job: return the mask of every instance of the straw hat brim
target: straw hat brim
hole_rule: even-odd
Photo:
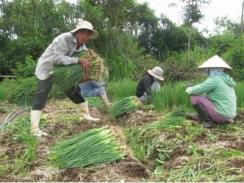
[[[91,38],[94,39],[98,37],[99,35],[99,34],[96,30],[92,29],[84,28],[77,28],[70,31],[70,32],[74,34],[76,31],[81,30],[83,29],[92,31],[92,33]]]
[[[156,78],[161,81],[164,81],[164,78],[161,76],[159,76],[153,73],[152,70],[148,70],[148,73],[152,76]]]

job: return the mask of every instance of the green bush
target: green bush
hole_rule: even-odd
[[[244,35],[243,35],[239,37],[238,37],[234,40],[231,43],[231,45],[227,52],[223,55],[227,62],[229,63],[229,61],[233,69],[231,75],[233,75],[234,78],[238,80],[244,80]]]
[[[203,48],[196,47],[190,51],[189,56],[187,52],[175,53],[171,53],[169,57],[163,62],[164,76],[165,80],[175,81],[190,80],[195,79],[201,77],[201,73],[197,68],[198,66],[209,58],[214,54],[212,50],[207,50]]]
[[[7,93],[5,88],[1,86],[0,87],[0,101],[4,101],[6,99]]]
[[[244,106],[244,82],[240,82],[238,83],[237,84],[236,88],[237,102],[237,106],[241,108],[243,108]]]
[[[37,81],[36,77],[28,77],[26,78],[10,79],[6,79],[1,83],[1,87],[2,89],[3,87],[6,92],[6,94],[5,98],[11,103],[15,103],[21,105],[31,105],[33,100],[33,97],[37,89]],[[50,93],[49,98],[63,98],[64,96],[64,92],[59,90],[58,88],[53,85],[52,90]],[[1,88],[0,90],[1,93]]]
[[[19,78],[15,80],[13,79],[5,79],[2,83],[1,85],[6,89],[7,93],[7,100],[12,103],[16,103],[22,105],[29,105],[32,101],[33,96],[36,89],[36,78],[34,77],[30,77],[28,78]]]
[[[25,59],[24,63],[18,63],[17,62],[16,67],[17,68],[13,69],[13,73],[18,76],[21,77],[30,77],[34,75],[35,67],[36,67],[36,63],[32,56],[28,55],[27,55]]]

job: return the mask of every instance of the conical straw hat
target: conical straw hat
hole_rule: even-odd
[[[201,65],[198,67],[199,69],[206,68],[223,68],[232,69],[224,60],[217,55],[216,55],[212,57],[206,61]]]

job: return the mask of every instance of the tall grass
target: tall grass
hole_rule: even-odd
[[[168,83],[163,85],[159,92],[155,93],[152,94],[152,103],[156,110],[161,111],[167,111],[173,108],[174,107],[182,106],[188,108],[190,108],[191,104],[190,103],[189,97],[185,92],[186,84],[182,82],[178,82],[180,83]]]
[[[0,86],[0,102],[5,100],[7,96],[7,92],[6,89],[2,86]]]
[[[244,107],[244,82],[241,82],[237,83],[236,89],[237,101],[237,106],[241,108]]]
[[[136,86],[137,83],[134,81],[130,79],[122,79],[124,80],[112,81],[108,84],[108,92],[109,96],[115,99],[118,99],[131,96],[135,96]]]
[[[152,103],[156,110],[161,111],[167,111],[173,109],[171,108],[182,106],[186,108],[191,108],[190,98],[188,94],[185,93],[186,85],[188,85],[184,82],[179,82],[177,83],[167,83],[163,85],[159,92],[155,93],[152,94]],[[244,82],[239,82],[236,87],[237,103],[237,107],[241,107],[240,108],[244,107]]]

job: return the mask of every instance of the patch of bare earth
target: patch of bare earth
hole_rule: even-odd
[[[148,173],[145,168],[145,167],[128,157],[123,160],[109,164],[100,165],[95,167],[85,168],[84,169],[80,168],[71,168],[64,170],[60,171],[58,181],[76,181],[89,182],[87,181],[98,182],[107,182],[111,181],[115,182],[124,180],[125,181],[142,181],[143,179],[148,177]]]
[[[150,123],[154,121],[157,121],[162,115],[162,114],[157,112],[153,110],[146,110],[146,111],[142,109],[139,109],[133,112],[130,112],[123,116],[118,119],[117,122],[119,124],[122,126],[134,125],[134,124],[138,125],[142,125],[146,123]]]
[[[126,147],[126,151],[129,156],[120,161],[109,164],[105,164],[94,167],[88,168],[71,168],[63,170],[59,170],[53,167],[47,166],[46,160],[47,158],[48,152],[51,146],[58,141],[67,138],[84,131],[94,128],[99,127],[110,126],[111,129],[116,129],[115,131],[121,141],[122,146],[125,146],[125,138],[122,134],[122,130],[114,121],[112,122],[109,117],[105,114],[100,113],[96,108],[90,107],[90,112],[92,116],[98,117],[102,118],[100,122],[94,123],[89,122],[79,119],[79,114],[80,112],[76,105],[63,100],[61,101],[54,101],[48,104],[44,111],[47,117],[47,121],[44,129],[42,129],[50,135],[50,136],[41,138],[38,146],[37,153],[37,157],[32,169],[30,171],[29,176],[31,180],[36,181],[122,181],[120,180],[129,181],[140,181],[144,178],[148,177],[149,173],[148,169],[136,159],[132,157],[132,153]],[[65,119],[65,115],[71,115],[78,116],[78,122],[73,122],[71,121],[66,123],[58,121],[57,116],[62,115]],[[114,123],[116,126],[115,128]]]
[[[1,113],[0,111],[0,126],[1,124],[7,116],[7,114],[5,113]]]
[[[244,152],[244,141],[238,140],[236,141],[229,142],[231,141],[229,141],[225,146],[225,147],[234,149]]]

